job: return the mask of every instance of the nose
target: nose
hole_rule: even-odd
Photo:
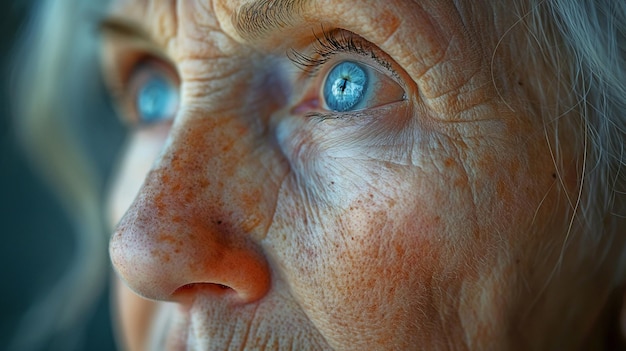
[[[150,299],[179,302],[198,292],[228,297],[242,303],[257,301],[267,293],[271,283],[270,266],[259,243],[271,222],[278,191],[276,179],[280,165],[271,165],[273,157],[267,157],[271,152],[264,153],[259,145],[252,146],[254,137],[247,127],[233,118],[226,117],[221,119],[191,118],[172,129],[167,148],[148,175],[137,197],[119,224],[111,240],[109,249],[114,268],[125,283],[138,294]]]

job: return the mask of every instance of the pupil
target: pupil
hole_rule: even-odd
[[[342,84],[340,88],[342,93],[345,93],[346,88],[348,81],[349,80],[345,77],[344,76]]]

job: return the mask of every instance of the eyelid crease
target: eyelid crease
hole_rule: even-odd
[[[313,55],[308,55],[292,48],[287,53],[287,58],[291,61],[306,74],[311,77],[315,77],[323,66],[334,56],[341,53],[353,53],[373,59],[381,66],[391,73],[396,79],[400,80],[399,75],[393,69],[391,64],[377,54],[375,46],[357,35],[342,29],[326,30],[323,25],[321,26],[322,36],[313,31],[316,42],[313,46]]]

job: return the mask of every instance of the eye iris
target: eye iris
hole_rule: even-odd
[[[324,87],[324,96],[327,106],[332,110],[339,112],[344,112],[350,110],[360,102],[365,94],[368,82],[368,76],[366,71],[359,65],[353,62],[346,61],[335,66],[328,75]]]
[[[173,86],[166,79],[156,76],[151,78],[138,90],[136,105],[139,116],[145,122],[156,122],[170,117],[173,113],[177,103],[177,93]]]

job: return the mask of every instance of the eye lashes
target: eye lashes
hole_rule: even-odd
[[[326,31],[322,26],[322,36],[317,35],[314,31],[316,42],[313,46],[313,55],[309,56],[292,48],[287,54],[287,57],[299,68],[304,72],[310,76],[315,76],[323,65],[329,61],[333,56],[339,53],[354,53],[363,56],[369,57],[391,72],[395,74],[390,64],[378,56],[372,47],[373,45],[363,39],[344,30],[340,30]]]

